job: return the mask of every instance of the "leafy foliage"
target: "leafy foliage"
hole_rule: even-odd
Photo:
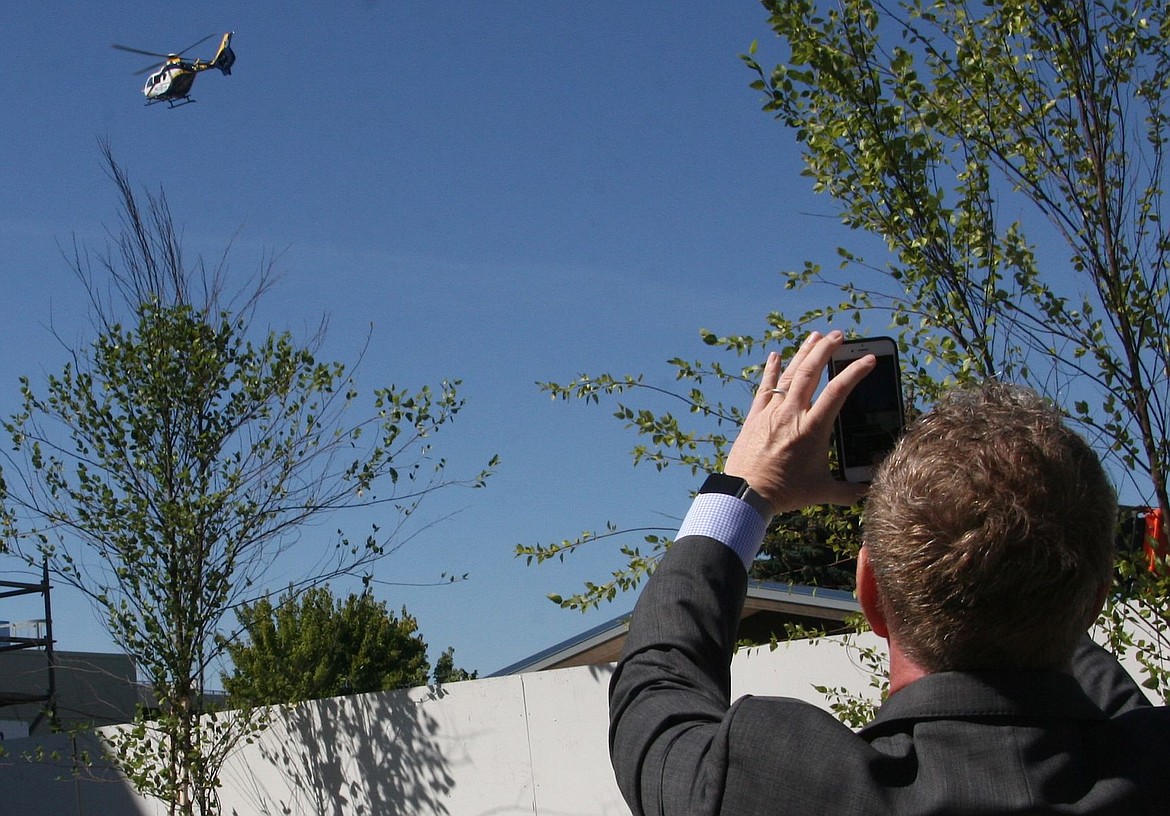
[[[929,405],[942,390],[958,383],[994,378],[1026,383],[1055,401],[1105,456],[1118,480],[1142,502],[1170,517],[1166,480],[1170,458],[1170,338],[1165,329],[1170,300],[1164,164],[1170,128],[1170,21],[1163,2],[1001,0],[979,4],[932,0],[815,2],[811,0],[765,0],[772,27],[786,53],[773,69],[760,64],[756,43],[743,58],[769,111],[796,137],[813,190],[827,194],[845,227],[882,238],[886,252],[875,262],[843,247],[831,272],[811,261],[785,275],[786,287],[817,296],[820,305],[796,316],[772,312],[760,336],[719,336],[704,329],[703,341],[728,352],[762,358],[765,347],[787,351],[807,328],[838,324],[868,333],[895,333],[899,342],[908,405]],[[674,414],[621,404],[615,414],[648,441],[635,448],[634,459],[714,471],[741,416],[709,395],[730,386],[737,405],[748,405],[755,365],[731,372],[721,365],[673,361],[678,389],[660,389],[638,376],[581,376],[568,385],[544,384],[553,397],[587,399],[664,392],[685,404],[697,427],[686,427]],[[1146,634],[1130,639],[1114,633],[1116,649],[1136,649],[1154,692],[1170,698],[1164,666],[1170,643],[1165,584],[1124,567],[1118,589],[1128,593],[1105,620]],[[582,609],[639,584],[669,540],[660,538],[649,554],[626,548],[627,564],[608,581],[559,602]],[[592,538],[588,534],[550,547],[520,547],[517,552],[536,560],[566,554]]]
[[[868,692],[861,692],[849,686],[835,686],[815,685],[814,689],[824,697],[830,711],[844,724],[855,729],[859,729],[872,722],[880,705],[889,694],[888,663],[884,650],[860,641],[858,633],[867,631],[867,624],[861,619],[854,621],[855,631],[837,640],[827,641],[832,647],[844,649],[849,653],[853,662],[868,678]],[[811,636],[812,642],[817,643],[817,636],[814,632]]]
[[[205,719],[204,677],[223,655],[224,642],[216,636],[228,611],[264,596],[267,571],[296,545],[300,526],[347,508],[378,505],[395,523],[353,543],[343,535],[316,558],[297,590],[337,575],[365,572],[400,545],[403,526],[426,495],[453,484],[482,485],[494,462],[472,480],[447,479],[443,460],[432,460],[429,439],[464,406],[455,382],[413,390],[390,385],[375,390],[368,413],[357,414],[359,393],[347,366],[316,359],[321,335],[301,344],[286,332],[269,331],[254,341],[250,322],[257,301],[269,285],[266,270],[235,304],[223,294],[223,272],[188,266],[164,196],[149,196],[144,210],[107,147],[105,155],[123,205],[123,229],[116,237],[117,254],[98,257],[102,282],[90,270],[88,255],[76,254],[73,267],[89,290],[98,337],[39,388],[21,379],[22,409],[3,424],[12,443],[0,488],[2,534],[15,552],[34,562],[46,558],[56,577],[84,592],[102,614],[112,639],[134,659],[155,700],[113,748],[137,788],[166,801],[172,813],[214,813],[218,766],[235,739],[247,738],[262,722],[246,715]]]
[[[381,691],[425,685],[428,678],[427,644],[418,632],[417,621],[404,610],[396,617],[383,602],[376,602],[368,591],[338,600],[327,587],[316,587],[299,594],[286,592],[274,605],[268,598],[235,609],[245,637],[225,644],[233,665],[232,673],[223,675],[223,685],[233,705],[242,707],[288,703],[351,694]]]
[[[583,375],[566,384],[547,382],[539,385],[556,400],[581,399],[598,405],[602,399],[631,395],[684,405],[682,416],[668,410],[660,412],[619,402],[613,415],[647,441],[637,444],[632,452],[635,465],[650,463],[659,471],[671,465],[688,468],[692,474],[721,470],[728,448],[744,418],[742,406],[748,404],[761,364],[729,368],[717,362],[707,364],[676,358],[669,361],[677,381],[686,385],[673,389],[647,383],[643,376]],[[856,551],[855,532],[860,519],[854,509],[826,507],[812,508],[774,519],[753,572],[754,577],[773,581],[852,589],[853,583],[851,561]],[[564,608],[585,611],[615,599],[619,593],[635,589],[651,571],[671,540],[672,527],[621,528],[609,522],[602,532],[586,531],[575,538],[549,544],[519,544],[515,552],[530,564],[563,558],[593,541],[615,539],[622,541],[640,534],[645,545],[618,544],[623,563],[604,583],[586,582],[582,591],[566,596],[551,594],[548,598]],[[750,337],[721,338],[704,330],[702,337],[708,345],[724,347],[743,357],[756,349],[760,342]],[[727,400],[711,401],[703,387],[705,383],[732,394]]]
[[[454,647],[449,647],[444,650],[436,661],[433,673],[435,683],[441,685],[447,683],[478,679],[478,671],[469,671],[454,665]]]
[[[783,515],[775,519],[769,529],[761,555],[753,565],[752,576],[757,579],[775,582],[851,590],[855,587],[856,554],[861,518],[858,509],[825,506]]]
[[[1160,173],[1167,139],[1166,94],[1170,87],[1170,25],[1161,2],[1121,6],[1103,2],[1052,4],[1015,0],[986,4],[849,2],[825,10],[805,0],[768,1],[773,29],[789,48],[789,59],[769,72],[746,56],[769,110],[795,132],[814,189],[830,194],[845,225],[882,236],[891,254],[879,268],[841,249],[841,273],[830,278],[813,264],[787,277],[790,288],[823,281],[846,297],[839,305],[805,315],[801,319],[861,318],[862,312],[885,311],[909,354],[909,382],[927,400],[952,380],[994,377],[1026,381],[1059,401],[1105,449],[1155,507],[1166,505],[1167,410],[1170,352],[1162,327],[1170,299],[1165,262],[1170,240],[1159,216],[1164,202]]]
[[[1118,561],[1116,591],[1109,597],[1100,622],[1110,640],[1110,648],[1117,654],[1132,653],[1144,675],[1143,686],[1166,702],[1170,696],[1170,639],[1167,622],[1166,599],[1170,597],[1170,551],[1163,550],[1163,555],[1152,555],[1142,546],[1123,551]]]

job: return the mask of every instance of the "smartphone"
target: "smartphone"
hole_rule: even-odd
[[[829,378],[841,372],[854,360],[872,354],[877,360],[876,366],[851,392],[836,420],[835,441],[839,474],[848,482],[870,482],[877,465],[893,448],[904,427],[905,420],[900,371],[895,341],[887,336],[846,341],[830,358]]]

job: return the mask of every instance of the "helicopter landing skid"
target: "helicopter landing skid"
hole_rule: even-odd
[[[144,104],[147,106],[151,106],[159,103],[166,102],[169,109],[196,102],[196,100],[188,96],[180,99],[155,99],[149,100]]]

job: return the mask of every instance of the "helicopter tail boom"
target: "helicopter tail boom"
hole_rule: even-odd
[[[211,63],[211,67],[218,68],[223,75],[231,75],[231,68],[235,61],[236,57],[230,46],[230,42],[232,37],[233,32],[229,32],[224,35],[220,45]]]

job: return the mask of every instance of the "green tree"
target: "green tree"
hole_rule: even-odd
[[[446,683],[477,679],[478,671],[468,671],[455,665],[454,660],[454,647],[448,647],[440,656],[436,662],[433,674],[434,681],[440,685]]]
[[[899,336],[906,386],[915,402],[928,405],[943,387],[976,379],[997,378],[1027,383],[1059,404],[1102,452],[1127,495],[1168,515],[1167,472],[1170,461],[1170,335],[1167,330],[1169,233],[1163,219],[1170,77],[1170,22],[1164,2],[1001,0],[977,4],[936,0],[814,2],[810,0],[765,0],[782,51],[775,68],[761,66],[755,43],[744,58],[769,111],[796,137],[813,190],[827,194],[845,227],[879,237],[887,249],[874,261],[843,247],[833,271],[811,261],[785,276],[787,288],[817,294],[822,305],[801,314],[772,313],[759,337],[703,335],[708,344],[757,359],[766,346],[788,348],[808,329],[833,323]],[[676,377],[694,388],[674,392],[703,423],[685,430],[673,414],[623,407],[618,413],[652,441],[634,459],[718,467],[728,431],[709,422],[736,425],[743,416],[708,398],[702,384],[747,385],[757,375],[756,365],[733,368],[674,360]],[[1151,689],[1170,697],[1170,646],[1165,577],[1123,560],[1117,597],[1126,599],[1107,611],[1114,628],[1116,649],[1136,648]],[[591,399],[648,387],[641,378],[602,375],[547,388],[555,395]],[[589,586],[573,600],[587,603],[634,584],[653,566],[654,555],[627,548],[627,564],[605,583]],[[579,540],[522,552],[538,560],[573,548]]]
[[[690,387],[673,389],[655,384],[642,375],[583,374],[567,383],[544,382],[539,386],[558,400],[580,399],[597,404],[608,398],[630,396],[655,403],[650,407],[620,401],[612,415],[648,441],[637,443],[632,452],[635,466],[650,463],[659,470],[672,466],[688,468],[693,475],[722,470],[727,451],[744,416],[740,406],[749,405],[761,364],[729,368],[717,361],[706,363],[675,358],[669,361],[676,381],[690,383]],[[860,522],[858,509],[828,506],[810,508],[776,517],[769,528],[760,554],[753,566],[754,579],[851,590]],[[609,521],[602,532],[587,531],[578,537],[548,544],[517,544],[516,553],[532,564],[567,557],[581,547],[609,539],[618,540],[623,563],[603,582],[587,581],[584,590],[567,595],[549,594],[550,599],[564,608],[585,611],[615,599],[619,593],[635,589],[649,573],[670,542],[671,527],[624,528]],[[739,357],[753,353],[763,342],[749,337],[719,338],[705,329],[701,334],[706,343],[732,349]],[[683,403],[686,412],[682,416],[669,410],[669,403]],[[727,399],[714,400],[709,393],[730,390]],[[641,534],[642,545],[630,544],[628,538]]]
[[[249,706],[277,704],[426,685],[429,673],[426,642],[418,632],[417,621],[403,609],[399,617],[388,610],[385,602],[376,602],[368,590],[341,600],[326,587],[314,587],[301,593],[287,592],[274,604],[266,598],[235,610],[245,639],[235,639],[225,644],[234,669],[221,677],[232,705]]]
[[[155,703],[115,738],[112,753],[139,790],[165,801],[170,814],[217,813],[218,768],[234,743],[264,723],[247,713],[206,717],[205,678],[221,661],[225,645],[219,637],[227,611],[264,596],[267,571],[297,545],[299,526],[349,508],[379,506],[392,521],[359,541],[340,536],[325,553],[315,550],[301,588],[338,575],[365,572],[401,545],[400,529],[423,498],[452,484],[481,485],[488,471],[462,482],[451,479],[430,455],[430,438],[463,407],[454,382],[412,390],[391,385],[374,390],[368,409],[359,409],[358,390],[346,365],[316,360],[321,333],[302,344],[287,332],[254,333],[251,324],[257,302],[269,286],[271,264],[235,299],[224,294],[224,269],[187,264],[164,194],[148,195],[143,206],[107,146],[103,151],[122,204],[122,226],[111,252],[97,256],[97,272],[79,249],[73,265],[91,295],[97,338],[39,388],[22,378],[23,409],[3,424],[12,441],[0,486],[5,540],[30,562],[46,558],[57,579],[82,590],[101,613],[112,639],[134,659]]]

